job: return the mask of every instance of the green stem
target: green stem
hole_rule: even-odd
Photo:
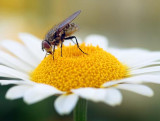
[[[74,115],[73,118],[74,116],[74,121],[87,121],[87,100],[83,99],[80,98],[74,110],[73,115]]]

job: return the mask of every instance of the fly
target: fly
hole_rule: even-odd
[[[77,24],[71,23],[81,12],[81,10],[80,10],[74,13],[66,19],[59,24],[55,26],[50,30],[49,31],[46,35],[44,40],[42,42],[42,48],[43,52],[44,50],[46,51],[46,55],[51,54],[53,55],[53,60],[54,58],[55,47],[60,45],[61,49],[61,57],[62,55],[62,48],[64,40],[70,40],[75,39],[76,41],[77,46],[80,51],[85,54],[88,54],[84,52],[79,46],[77,38],[74,36],[70,36],[80,28],[76,25]]]

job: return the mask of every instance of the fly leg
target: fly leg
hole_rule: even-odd
[[[63,41],[61,41],[61,58],[62,56],[62,51]]]
[[[75,36],[71,36],[63,39],[66,40],[70,40],[74,41],[71,39],[75,39],[76,41],[77,46],[80,51],[85,54],[88,55],[88,54],[83,51],[79,46],[77,38]]]
[[[55,45],[53,45],[53,51],[52,53],[53,57],[53,61],[54,59],[54,55],[55,49]]]
[[[71,40],[75,45],[76,43],[71,39],[64,39],[67,40]]]

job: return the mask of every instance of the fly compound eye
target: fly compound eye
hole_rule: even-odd
[[[52,52],[52,48],[49,42],[45,40],[43,41],[42,42],[42,48],[43,52],[45,49],[47,53],[52,53],[51,50]]]
[[[44,49],[48,49],[52,46],[45,40],[43,41],[42,42],[42,48]]]

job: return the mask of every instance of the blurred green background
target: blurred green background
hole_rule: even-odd
[[[144,48],[152,50],[160,50],[160,0],[91,0],[24,0],[0,0],[0,40],[7,39],[14,39],[18,40],[17,36],[19,32],[28,32],[37,36],[42,39],[47,31],[54,25],[60,22],[73,13],[78,10],[82,10],[82,13],[73,21],[80,26],[80,31],[75,34],[83,39],[90,34],[100,34],[106,36],[109,40],[111,46],[123,48],[137,47]],[[149,98],[129,92],[123,91],[123,100],[122,105],[115,107],[111,107],[102,103],[97,103],[89,102],[88,115],[88,121],[156,121],[160,121],[160,85],[149,84],[153,89],[155,93],[154,97]],[[12,101],[5,99],[5,93],[10,86],[0,86],[0,121],[72,121],[72,115],[66,116],[59,116],[55,111],[53,107],[53,102],[55,99],[55,97],[51,97],[43,101],[36,104],[30,105],[26,105],[21,99]]]

